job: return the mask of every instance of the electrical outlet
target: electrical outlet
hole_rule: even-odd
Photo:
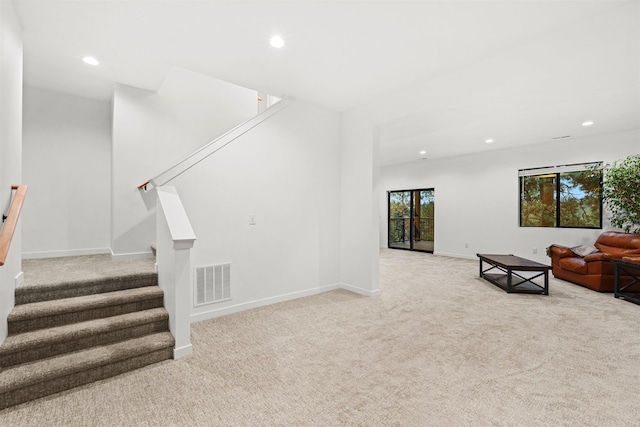
[[[532,250],[532,254],[537,254],[537,248],[534,247]]]
[[[465,243],[465,248],[468,248],[469,246],[469,244],[467,243]]]

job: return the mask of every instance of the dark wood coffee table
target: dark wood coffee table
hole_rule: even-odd
[[[480,261],[480,277],[503,289],[508,293],[523,293],[548,295],[548,274],[551,267],[547,265],[513,255],[487,254],[477,254]],[[483,269],[483,263],[488,264],[488,268]]]

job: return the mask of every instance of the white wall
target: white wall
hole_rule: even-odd
[[[336,288],[340,281],[340,119],[339,114],[294,100],[292,104],[172,182],[181,197],[197,238],[191,255],[194,266],[231,262],[232,300],[195,308],[192,319],[197,320]],[[250,215],[255,216],[255,225],[248,224]]]
[[[378,248],[379,236],[377,205],[379,162],[379,135],[376,127],[371,124],[367,115],[356,109],[343,115],[341,162],[341,277],[343,286],[356,292],[371,296],[379,294],[379,252]]]
[[[0,1],[0,209],[5,212],[9,204],[12,184],[22,184],[21,168],[22,158],[22,86],[23,52],[21,27],[12,2]],[[6,319],[14,304],[14,290],[21,277],[21,249],[22,245],[21,228],[21,220],[14,234],[9,252],[4,265],[0,267],[0,343],[7,337],[7,323]]]
[[[477,253],[509,253],[545,263],[549,262],[544,249],[552,244],[573,245],[592,245],[597,237],[604,230],[519,227],[519,194],[518,169],[598,161],[611,162],[639,152],[640,142],[640,130],[623,132],[555,142],[441,159],[427,160],[383,167],[381,171],[379,202],[381,246],[387,247],[387,191],[423,188],[435,188],[435,254],[474,258]],[[607,220],[605,229],[612,229]],[[533,254],[533,248],[537,248],[537,254]]]
[[[24,91],[23,148],[23,181],[29,185],[28,201],[23,210],[23,257],[28,258],[77,255],[109,252],[110,238],[110,209],[111,107],[109,103],[26,86]]]
[[[142,194],[136,186],[158,174],[218,136],[255,115],[257,110],[257,95],[254,91],[176,67],[169,73],[161,89],[156,94],[126,86],[118,86],[115,90],[113,104],[112,188],[112,223],[111,250],[116,257],[143,256],[150,253],[150,244],[154,241],[155,225],[155,193]]]

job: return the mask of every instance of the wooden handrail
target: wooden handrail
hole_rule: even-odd
[[[15,229],[17,225],[21,210],[27,190],[27,185],[12,185],[11,189],[16,191],[10,206],[8,214],[4,222],[4,224],[0,233],[0,266],[4,265]]]

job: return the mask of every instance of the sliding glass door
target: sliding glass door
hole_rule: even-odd
[[[420,189],[416,190],[388,191],[388,248],[394,248],[430,252],[434,251],[434,189]]]

